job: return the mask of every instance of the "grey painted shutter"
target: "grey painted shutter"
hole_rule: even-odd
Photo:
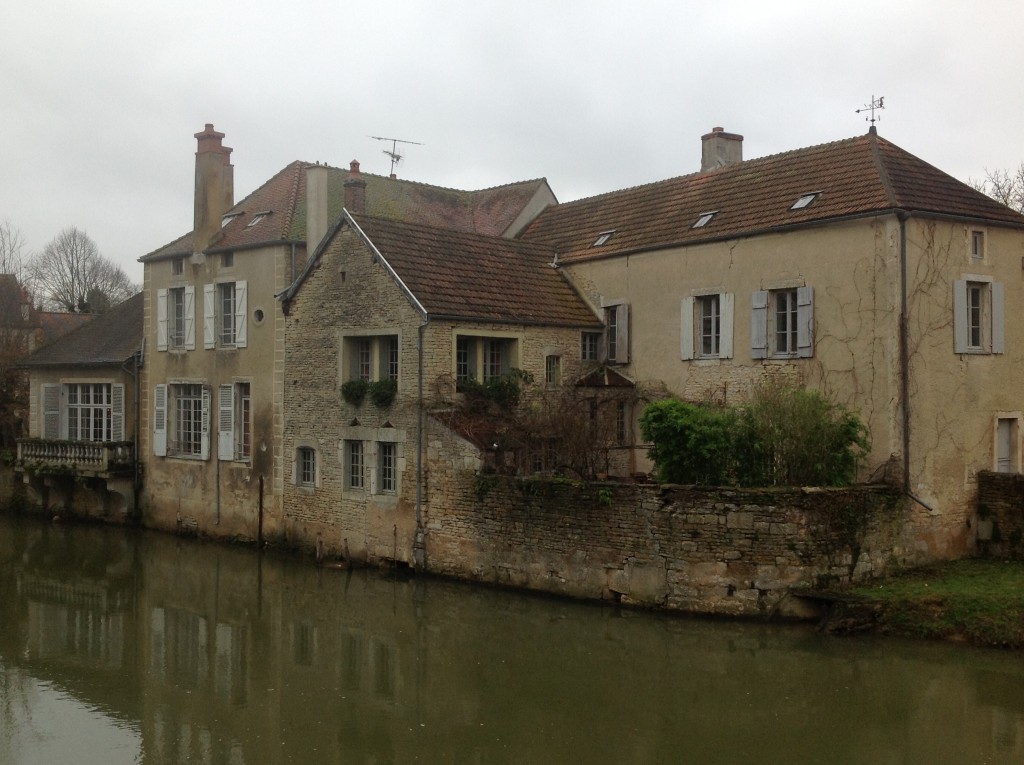
[[[184,289],[184,309],[185,331],[185,348],[191,350],[195,350],[195,305],[194,294],[195,290],[194,286],[186,286]]]
[[[154,418],[153,441],[153,451],[156,456],[165,456],[167,452],[167,384],[160,384],[155,386],[154,395]]]
[[[767,358],[767,324],[768,302],[768,291],[763,290],[752,293],[751,330],[751,359],[762,359]]]
[[[210,458],[210,419],[211,397],[210,390],[205,387],[202,390],[201,440],[201,458],[205,460]]]
[[[719,357],[724,358],[731,359],[733,355],[734,315],[735,302],[735,298],[733,294],[729,293],[724,293],[719,295],[720,303],[720,344]]]
[[[236,347],[243,348],[247,346],[247,282],[243,280],[235,282],[235,330],[236,334],[235,343]]]
[[[687,297],[682,299],[680,313],[680,357],[684,360],[690,360],[694,358],[695,353],[694,322],[694,307],[695,301],[693,297]]]
[[[219,385],[218,392],[218,460],[234,460],[234,384]]]
[[[214,349],[216,344],[215,331],[216,325],[215,302],[215,284],[207,284],[203,286],[204,308],[204,323],[203,327],[204,343],[204,349]]]
[[[627,302],[618,306],[616,341],[616,361],[620,363],[629,363],[630,359],[630,306]]]
[[[797,322],[797,336],[798,356],[804,358],[813,357],[814,340],[813,293],[813,287],[805,286],[797,289],[797,305],[798,309]]]
[[[61,437],[60,424],[60,394],[61,386],[56,384],[41,385],[42,409],[43,413],[42,430],[42,437],[46,439],[57,439]]]
[[[167,326],[167,289],[159,289],[157,292],[157,343],[158,351],[166,351],[168,347]]]
[[[969,344],[967,310],[967,282],[963,280],[955,280],[953,287],[954,338],[954,353],[967,353]]]
[[[992,337],[992,353],[1004,353],[1005,347],[1004,320],[1004,308],[1005,304],[1004,291],[1004,287],[1002,283],[993,283],[991,286],[991,302],[992,324],[991,339]]]
[[[124,384],[112,384],[111,389],[111,440],[115,442],[120,442],[125,441],[124,422]]]

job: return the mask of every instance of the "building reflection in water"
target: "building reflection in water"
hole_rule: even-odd
[[[803,761],[876,762],[1024,761],[1024,669],[1016,655],[910,643],[825,640],[810,631],[744,623],[693,622],[422,580],[398,581],[370,572],[337,572],[241,550],[116,529],[43,525],[0,517],[0,678],[24,671],[102,712],[102,720],[127,722],[138,729],[142,747],[128,761],[150,763],[229,763],[455,761],[536,762],[584,761],[675,762],[681,751],[702,762],[774,759],[799,751]],[[33,703],[8,683],[1,706]],[[75,731],[68,731],[68,761],[74,761]]]

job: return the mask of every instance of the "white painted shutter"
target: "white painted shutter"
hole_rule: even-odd
[[[113,384],[111,387],[111,440],[115,442],[120,442],[125,441],[124,416],[124,384]]]
[[[60,407],[60,398],[61,386],[56,384],[46,384],[41,386],[41,393],[43,417],[42,424],[42,439],[57,439],[61,437]]]
[[[618,306],[617,318],[616,345],[616,357],[615,361],[619,363],[629,363],[630,359],[630,350],[629,346],[630,338],[630,304],[623,303]]]
[[[234,384],[219,385],[218,392],[218,460],[234,460]]]
[[[157,292],[157,343],[158,351],[166,351],[168,347],[167,326],[167,289],[159,289]]]
[[[954,338],[954,353],[964,353],[968,351],[969,343],[967,309],[967,280],[955,280],[953,287]]]
[[[210,455],[210,419],[211,397],[210,390],[203,386],[202,393],[201,437],[201,458],[205,460],[209,459]]]
[[[686,297],[681,300],[680,317],[680,356],[682,360],[692,360],[695,354],[694,341],[694,307],[695,301],[693,297]]]
[[[244,348],[247,344],[247,282],[243,280],[235,282],[235,329],[236,333],[235,344],[237,348]]]
[[[762,359],[767,358],[767,333],[768,291],[755,291],[752,295],[751,328],[751,359]]]
[[[991,285],[992,343],[991,353],[1004,353],[1005,347],[1004,318],[1005,305],[1004,288],[1003,283],[994,283]]]
[[[733,358],[734,312],[735,299],[733,294],[729,293],[724,293],[719,295],[720,301],[720,341],[719,358]]]
[[[185,348],[191,350],[195,350],[195,305],[194,294],[195,290],[194,286],[186,286],[184,289],[184,309],[185,331]]]
[[[797,288],[797,305],[798,309],[797,324],[797,335],[798,357],[809,358],[813,356],[814,344],[813,290],[811,286]]]
[[[215,331],[216,325],[215,302],[215,284],[207,284],[203,286],[204,308],[204,323],[203,327],[204,341],[204,349],[215,349]]]
[[[153,451],[156,456],[165,456],[167,452],[167,384],[160,384],[155,386],[154,396]]]

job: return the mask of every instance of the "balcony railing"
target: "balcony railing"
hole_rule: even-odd
[[[36,439],[19,439],[18,444],[18,466],[28,470],[37,469],[47,472],[70,472],[95,475],[106,475],[130,472],[134,461],[133,442],[101,442]]]

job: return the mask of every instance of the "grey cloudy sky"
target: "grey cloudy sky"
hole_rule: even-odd
[[[195,134],[211,121],[234,150],[236,200],[295,159],[343,166],[358,158],[364,172],[387,174],[391,164],[371,134],[412,140],[397,174],[412,180],[468,190],[545,176],[562,202],[698,170],[701,135],[716,125],[745,136],[744,156],[751,158],[858,135],[869,126],[855,110],[880,94],[886,96],[879,134],[962,180],[982,177],[986,169],[1013,168],[1024,158],[1023,5],[1019,0],[862,0],[855,2],[596,0],[475,0],[290,0],[286,2],[219,0],[60,0],[4,4],[0,17],[4,43],[0,48],[0,218],[21,230],[29,251],[39,250],[66,225],[86,230],[102,251],[142,282],[137,258],[191,229]]]

